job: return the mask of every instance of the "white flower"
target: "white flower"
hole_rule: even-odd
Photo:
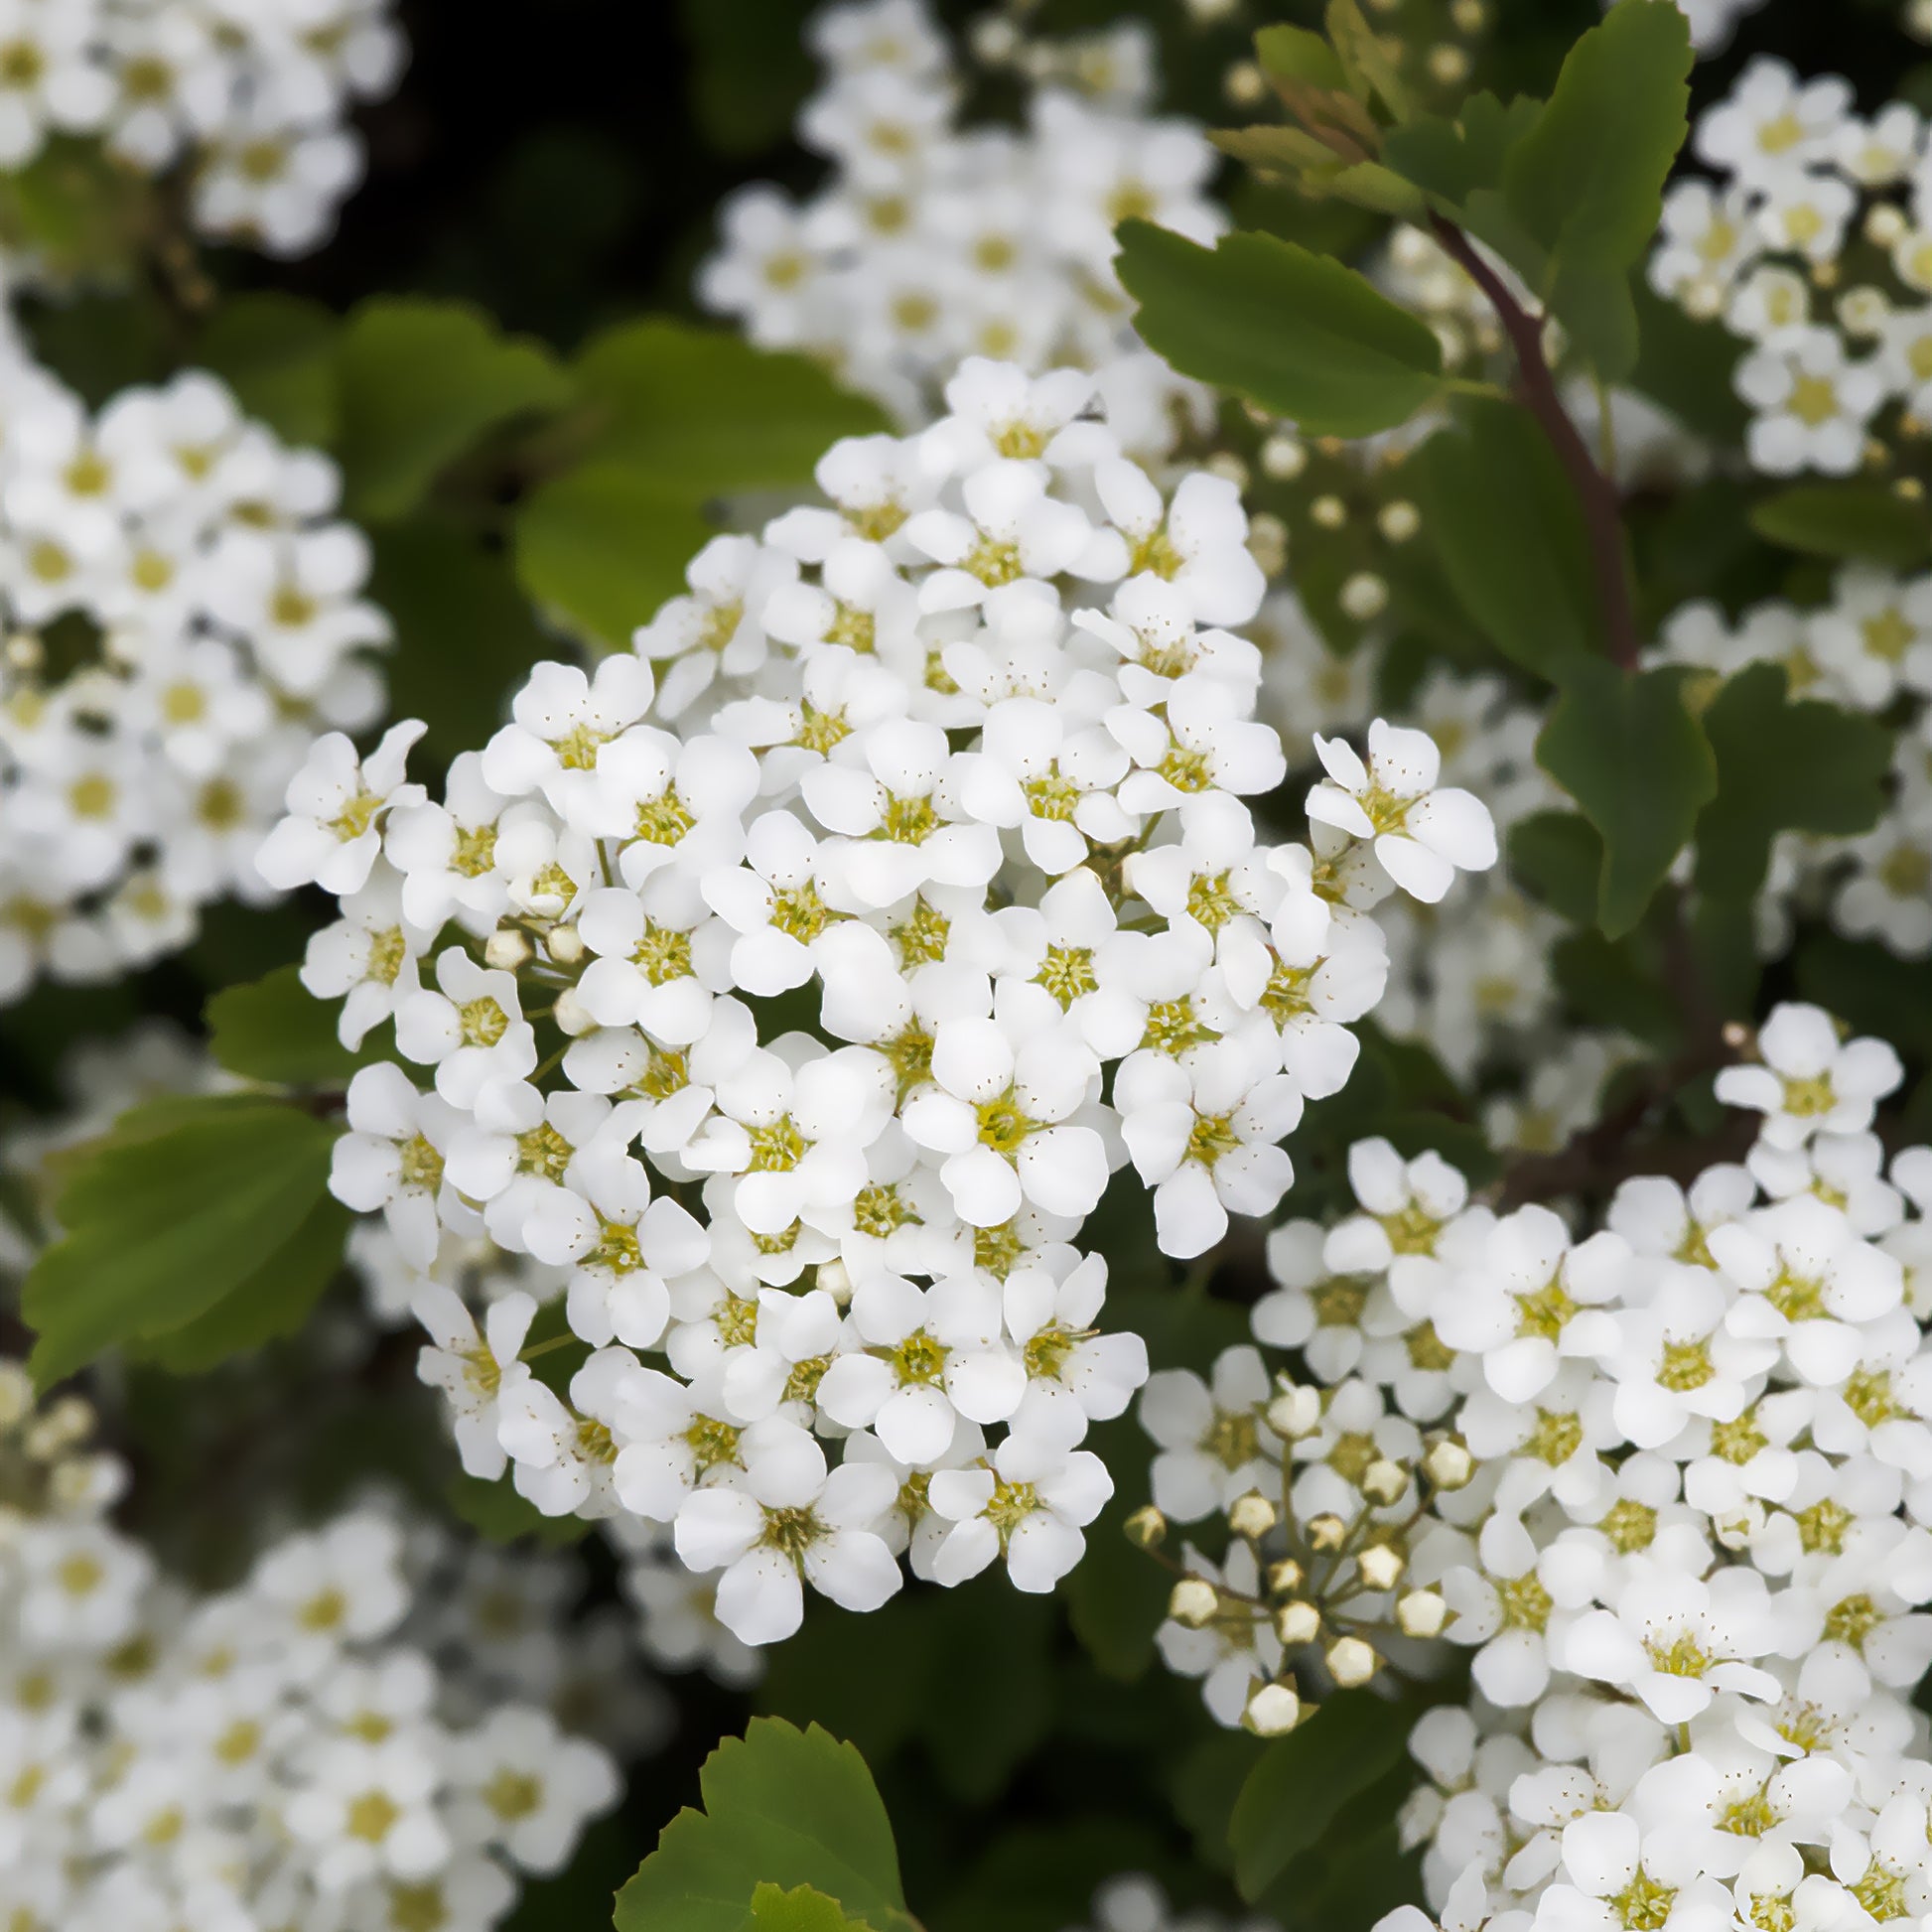
[[[285,891],[312,882],[339,896],[354,893],[366,880],[382,846],[381,816],[388,810],[422,802],[422,787],[404,782],[405,757],[427,727],[413,721],[392,727],[367,759],[359,759],[347,737],[333,732],[317,740],[302,770],[288,782],[287,813],[258,850],[255,865],[270,886]]]
[[[487,1481],[501,1476],[507,1459],[498,1435],[498,1412],[506,1384],[512,1389],[530,1373],[518,1360],[537,1306],[522,1292],[505,1295],[490,1306],[481,1332],[468,1308],[447,1284],[431,1281],[416,1291],[411,1310],[433,1340],[418,1354],[419,1379],[443,1390],[456,1412],[454,1434],[466,1473]]]
[[[1258,1350],[1242,1345],[1222,1351],[1214,1364],[1211,1386],[1187,1370],[1162,1370],[1150,1375],[1138,1410],[1143,1428],[1163,1449],[1153,1463],[1154,1500],[1163,1513],[1182,1523],[1200,1520],[1268,1481],[1268,1450],[1274,1439],[1260,1416],[1272,1389]]]
[[[1903,1076],[1896,1054],[1885,1041],[1869,1038],[1842,1041],[1829,1016],[1817,1007],[1787,1004],[1776,1009],[1757,1036],[1762,1065],[1725,1067],[1718,1074],[1716,1094],[1724,1102],[1763,1113],[1762,1136],[1775,1147],[1799,1147],[1815,1133],[1858,1133],[1869,1126],[1878,1101],[1895,1089]]]
[[[1003,1557],[1015,1587],[1031,1593],[1048,1592],[1077,1564],[1084,1550],[1083,1532],[1113,1493],[1113,1484],[1099,1458],[1088,1451],[1012,1435],[995,1450],[990,1467],[941,1469],[933,1474],[927,1491],[933,1512],[952,1523],[932,1560],[932,1575],[950,1586],[967,1580]]]

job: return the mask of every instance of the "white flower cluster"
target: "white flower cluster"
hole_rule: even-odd
[[[1681,181],[1669,191],[1649,273],[1653,287],[1700,319],[1718,319],[1751,345],[1735,369],[1735,388],[1754,413],[1745,444],[1752,467],[1773,475],[1853,473],[1865,461],[1871,423],[1889,405],[1901,406],[1903,434],[1932,414],[1932,164],[1919,111],[1899,100],[1869,119],[1855,113],[1851,82],[1833,75],[1802,79],[1780,61],[1760,57],[1747,67],[1729,95],[1701,116],[1693,135],[1693,152],[1719,179]],[[1855,226],[1888,256],[1894,287],[1866,283],[1841,288],[1840,262]],[[1815,313],[1814,288],[1837,290],[1831,315]]]
[[[1067,1928],[1065,1932],[1277,1932],[1273,1921],[1257,1916],[1246,1918],[1234,1929],[1219,1915],[1205,1911],[1176,1911],[1159,1882],[1142,1873],[1126,1873],[1109,1880],[1094,1893],[1090,1927]]]
[[[561,1870],[587,1822],[615,1802],[620,1784],[612,1758],[531,1704],[500,1703],[467,1723],[448,1719],[437,1669],[423,1653],[390,1640],[409,1607],[400,1531],[377,1513],[354,1513],[269,1549],[234,1590],[199,1596],[159,1573],[151,1555],[105,1520],[126,1473],[112,1457],[79,1453],[92,1417],[73,1399],[36,1413],[26,1373],[10,1362],[0,1368],[0,1913],[9,1926],[78,1932],[187,1923],[237,1932],[264,1925],[351,1925],[374,1932],[487,1932],[514,1904],[518,1874]]]
[[[353,1042],[393,1013],[398,1054],[355,1076],[332,1185],[351,1207],[382,1211],[399,1252],[430,1279],[417,1301],[474,1473],[504,1467],[540,1509],[669,1523],[687,1569],[722,1573],[717,1613],[747,1643],[787,1635],[802,1615],[801,1582],[869,1609],[899,1587],[897,1553],[949,1584],[1005,1559],[1020,1587],[1045,1590],[1073,1565],[1110,1480],[1081,1441],[1091,1420],[1120,1414],[1146,1371],[1138,1340],[1098,1333],[1106,1268],[1073,1245],[1113,1172],[1133,1160],[1169,1255],[1192,1257],[1279,1201],[1293,1171],[1279,1144],[1309,1098],[1342,1086],[1386,967],[1370,906],[1396,883],[1430,900],[1497,855],[1486,809],[1439,777],[1428,738],[1375,724],[1366,762],[1342,741],[1318,741],[1327,777],[1308,795],[1315,848],[1264,843],[1243,800],[1283,779],[1281,741],[1253,718],[1259,653],[1222,625],[1252,618],[1263,594],[1234,487],[1196,473],[1165,496],[1092,414],[1090,376],[969,361],[947,389],[953,413],[917,437],[841,442],[818,473],[831,501],[705,547],[681,596],[596,672],[540,664],[485,751],[456,759],[442,804],[403,779],[403,726],[367,760],[323,740],[260,859],[277,884],[316,879],[345,899],[304,970]],[[483,1329],[434,1270],[446,1239],[478,1235],[562,1275],[565,1333],[594,1349],[561,1398],[520,1359],[538,1304],[520,1291],[492,1303]]]
[[[1872,564],[1854,564],[1837,573],[1829,600],[1808,611],[1779,600],[1756,605],[1732,621],[1713,603],[1696,603],[1676,612],[1664,626],[1662,656],[1729,675],[1755,662],[1775,662],[1785,667],[1790,692],[1884,718],[1898,726],[1890,800],[1877,825],[1867,833],[1841,840],[1787,833],[1779,837],[1758,910],[1760,945],[1769,954],[1786,948],[1795,911],[1823,914],[1846,937],[1876,940],[1903,958],[1932,956],[1932,577],[1903,578]]]
[[[150,175],[186,168],[193,224],[204,234],[249,243],[282,258],[303,254],[328,238],[339,207],[360,179],[363,150],[345,117],[354,101],[375,99],[391,90],[407,56],[390,0],[9,0],[0,16],[0,169],[23,169],[60,135],[98,137],[114,163]]]
[[[1162,1519],[1227,1515],[1233,1536],[1224,1564],[1188,1557],[1161,1644],[1175,1667],[1202,1677],[1215,1715],[1273,1731],[1302,1715],[1295,1687],[1367,1683],[1386,1663],[1437,1674],[1419,1643],[1439,1636],[1472,1650],[1473,1700],[1424,1717],[1412,1746],[1431,1778],[1403,1813],[1443,1925],[1577,1932],[1869,1926],[1932,1909],[1931,1770],[1910,1700],[1932,1661],[1932,1148],[1886,1156],[1872,1122],[1902,1071],[1888,1044],[1846,1037],[1819,1008],[1781,1006],[1762,1028],[1753,1059],[1720,1073],[1718,1097],[1762,1117],[1747,1163],[1710,1168],[1686,1187],[1659,1176],[1624,1181],[1598,1230],[1580,1237],[1550,1208],[1473,1205],[1452,1168],[1365,1142],[1349,1162],[1360,1211],[1330,1229],[1291,1222],[1270,1239],[1277,1290],[1253,1311],[1259,1340],[1296,1351],[1312,1384],[1270,1377],[1257,1350],[1232,1350],[1212,1379],[1156,1375],[1143,1400]],[[1406,1907],[1389,1932],[1428,1923]]]
[[[1044,80],[1031,84],[1025,129],[958,125],[964,78],[924,0],[861,0],[825,10],[806,31],[827,76],[800,112],[799,139],[834,165],[832,179],[802,207],[770,185],[743,189],[723,206],[723,247],[701,268],[696,291],[706,308],[735,318],[758,345],[806,351],[829,362],[848,386],[875,395],[907,424],[930,417],[943,379],[969,354],[1042,368],[1065,361],[1100,370],[1111,419],[1125,446],[1140,453],[1168,447],[1177,398],[1198,411],[1200,392],[1139,348],[1113,267],[1115,225],[1134,215],[1208,241],[1228,224],[1204,191],[1219,162],[1201,129],[1188,121],[1147,118],[1152,57],[1146,29],[1125,28],[1043,68]]]
[[[41,976],[93,981],[151,961],[190,940],[202,905],[229,894],[256,902],[268,896],[252,862],[290,780],[324,727],[359,728],[381,713],[384,686],[365,649],[388,641],[387,620],[360,596],[370,561],[362,533],[332,517],[340,493],[336,467],[318,452],[286,449],[209,374],[187,372],[160,388],[128,388],[94,416],[54,377],[19,359],[0,360],[0,804],[8,829],[0,848],[0,1003],[16,999]]]

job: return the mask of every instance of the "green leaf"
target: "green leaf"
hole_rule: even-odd
[[[462,304],[379,296],[361,304],[344,326],[338,360],[341,394],[341,449],[349,510],[362,520],[381,521],[405,515],[421,499],[438,474],[490,430],[518,416],[560,409],[572,399],[571,383],[547,348],[534,341],[503,338],[485,316]]]
[[[1413,1707],[1363,1691],[1343,1691],[1329,1698],[1312,1717],[1287,1736],[1271,1741],[1242,1786],[1229,1827],[1229,1842],[1235,1856],[1235,1877],[1242,1895],[1251,1902],[1261,1897],[1298,1857],[1315,1847],[1351,1800],[1386,1778],[1404,1759],[1408,1737],[1417,1714]]]
[[[1633,933],[1613,942],[1594,929],[1566,934],[1551,950],[1551,967],[1556,983],[1578,1018],[1593,1025],[1620,1030],[1663,1051],[1678,1043],[1683,1030],[1679,1003],[1639,956],[1639,935]]]
[[[42,1387],[65,1377],[123,1340],[149,1340],[185,1328],[235,1294],[276,1301],[309,1293],[326,1250],[298,1254],[296,1246],[326,1194],[331,1149],[340,1129],[298,1108],[270,1099],[243,1095],[175,1103],[156,1114],[137,1109],[90,1149],[77,1150],[55,1208],[66,1234],[38,1257],[22,1290],[22,1314],[39,1335],[30,1366]]]
[[[1427,326],[1377,293],[1362,275],[1275,236],[1237,231],[1209,249],[1138,219],[1121,225],[1117,270],[1140,306],[1136,325],[1144,339],[1180,372],[1231,390],[1314,433],[1358,438],[1404,423],[1441,391],[1441,345]]]
[[[1602,838],[1588,820],[1574,812],[1547,810],[1530,815],[1511,828],[1507,837],[1507,865],[1512,880],[1573,924],[1593,923],[1603,856]]]
[[[539,488],[521,507],[515,525],[515,567],[522,588],[561,624],[608,650],[627,647],[635,627],[649,621],[666,599],[685,590],[684,566],[713,532],[684,493],[648,480],[626,465],[590,464]]]
[[[505,718],[509,698],[532,664],[551,650],[506,560],[447,523],[422,516],[371,531],[373,562],[367,594],[390,616],[399,642],[388,662],[390,715],[423,719],[429,727],[423,743],[427,754],[448,760],[467,748],[482,745]]]
[[[616,1932],[742,1932],[752,1897],[761,1883],[817,1889],[877,1932],[915,1932],[904,1903],[891,1823],[862,1756],[815,1725],[804,1731],[776,1719],[753,1719],[743,1739],[726,1739],[708,1758],[699,1776],[704,1810],[683,1809],[663,1831],[656,1848],[617,1897]]]
[[[1455,208],[1478,190],[1500,190],[1508,153],[1538,119],[1543,103],[1527,95],[1513,99],[1505,106],[1491,93],[1481,91],[1463,100],[1456,119],[1424,114],[1386,132],[1383,157],[1386,165],[1429,194]]]
[[[1932,959],[1903,960],[1875,941],[1853,940],[1826,929],[1809,934],[1800,944],[1795,959],[1797,985],[1802,997],[1824,1006],[1859,1033],[1879,1035],[1920,1055],[1932,1041]]]
[[[1346,89],[1349,80],[1336,51],[1323,36],[1309,29],[1283,24],[1260,28],[1253,37],[1258,64],[1270,78],[1330,89]]]
[[[1817,700],[1788,700],[1786,669],[1779,663],[1762,662],[1748,666],[1727,681],[1708,706],[1702,722],[1717,761],[1718,791],[1697,822],[1697,885],[1705,893],[1733,898],[1753,896],[1765,877],[1772,839],[1785,829],[1844,837],[1870,829],[1883,808],[1893,735],[1876,721]]]
[[[1620,379],[1634,366],[1639,347],[1638,325],[1628,286],[1629,272],[1647,251],[1660,221],[1663,186],[1688,130],[1689,76],[1694,57],[1687,18],[1673,0],[1620,0],[1602,21],[1574,43],[1542,114],[1511,148],[1504,170],[1504,194],[1513,216],[1551,257],[1542,292],[1550,307],[1605,378]]]
[[[454,1515],[492,1544],[509,1545],[531,1535],[548,1547],[562,1547],[579,1542],[591,1527],[588,1519],[574,1515],[547,1517],[517,1491],[508,1476],[489,1481],[460,1473],[449,1485],[445,1495]]]
[[[1360,94],[1375,93],[1398,122],[1406,119],[1412,110],[1410,96],[1400,78],[1396,63],[1392,61],[1355,0],[1328,0],[1324,24],[1339,62]]]
[[[1691,673],[1681,666],[1627,674],[1600,660],[1586,660],[1570,677],[1537,743],[1538,761],[1571,793],[1604,841],[1596,903],[1597,924],[1612,939],[1634,928],[1717,786],[1716,764],[1706,735],[1685,707],[1683,687]]]
[[[614,329],[593,341],[573,368],[581,392],[603,412],[589,458],[624,462],[661,486],[695,503],[727,492],[808,485],[817,460],[838,438],[888,430],[892,425],[877,404],[841,389],[824,368],[801,355],[759,349],[736,337],[655,317]]]
[[[679,0],[679,22],[691,54],[686,87],[691,111],[708,147],[726,156],[751,156],[773,146],[787,138],[797,108],[814,83],[813,62],[800,34],[796,0]]]
[[[1836,558],[1866,558],[1900,571],[1918,568],[1932,553],[1932,516],[1922,501],[1906,500],[1881,483],[1851,483],[1795,486],[1772,494],[1750,508],[1750,526],[1764,539],[1801,553]]]
[[[330,445],[338,432],[339,402],[336,350],[340,328],[337,318],[320,303],[275,290],[233,296],[217,306],[196,343],[196,360],[227,382],[246,413],[267,423],[283,440],[300,445]]]
[[[320,1000],[301,984],[298,967],[286,964],[258,980],[222,989],[208,1000],[205,1012],[211,1053],[221,1066],[248,1079],[290,1086],[343,1087],[357,1069],[383,1055],[371,1045],[353,1052],[341,1044],[337,1031],[338,1003]]]
[[[1733,373],[1744,346],[1720,321],[1696,321],[1676,303],[1657,296],[1639,273],[1631,277],[1630,291],[1639,327],[1639,351],[1628,382],[1690,429],[1714,441],[1727,444],[1741,441],[1751,413],[1734,389]]]
[[[1496,648],[1522,668],[1559,682],[1571,661],[1602,652],[1602,640],[1587,535],[1575,490],[1550,445],[1526,410],[1510,402],[1468,398],[1456,408],[1457,425],[1430,438],[1408,464],[1427,535],[1456,596]]]
[[[771,1883],[760,1883],[753,1893],[750,1913],[741,1932],[871,1932],[862,1921],[848,1918],[838,1902],[810,1886],[801,1885],[787,1891]]]

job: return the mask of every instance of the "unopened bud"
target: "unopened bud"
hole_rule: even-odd
[[[1466,1486],[1474,1474],[1474,1459],[1464,1445],[1452,1438],[1445,1438],[1432,1446],[1424,1459],[1424,1469],[1438,1490],[1452,1491]]]
[[[46,654],[44,644],[38,633],[20,629],[8,635],[5,642],[4,657],[9,668],[28,674],[36,673],[44,667]]]
[[[1359,1554],[1357,1565],[1364,1583],[1373,1590],[1385,1591],[1393,1587],[1402,1575],[1406,1562],[1402,1553],[1386,1545],[1372,1545]]]
[[[1247,1539],[1260,1539],[1274,1529],[1278,1520],[1277,1508],[1269,1499],[1257,1491],[1251,1491],[1236,1499],[1228,1512],[1229,1525],[1235,1535]]]
[[[1382,534],[1387,541],[1398,544],[1409,542],[1421,528],[1421,515],[1415,503],[1406,499],[1398,499],[1385,505],[1378,515],[1377,522]]]
[[[840,1260],[832,1259],[817,1265],[814,1276],[815,1286],[829,1294],[834,1303],[841,1307],[849,1304],[853,1291],[853,1285],[846,1267]]]
[[[1298,1599],[1283,1605],[1276,1615],[1276,1631],[1284,1645],[1293,1647],[1306,1645],[1317,1639],[1321,1624],[1320,1613],[1313,1603]]]
[[[1394,1503],[1403,1495],[1409,1484],[1409,1472],[1403,1465],[1389,1458],[1377,1457],[1362,1474],[1360,1485],[1363,1493],[1373,1501],[1384,1504]]]
[[[551,928],[546,937],[546,951],[553,962],[566,967],[574,966],[582,961],[587,950],[584,940],[575,925],[561,925]]]
[[[1292,481],[1303,474],[1308,464],[1308,452],[1301,440],[1292,434],[1280,433],[1269,437],[1262,447],[1260,457],[1262,468],[1269,477],[1282,481]]]
[[[0,1361],[0,1429],[14,1427],[33,1411],[34,1404],[33,1382],[25,1369],[17,1364]]]
[[[1266,1580],[1269,1590],[1276,1594],[1285,1594],[1301,1587],[1305,1578],[1303,1566],[1293,1559],[1283,1559],[1271,1565],[1267,1571]]]
[[[1470,69],[1469,57],[1465,50],[1451,43],[1444,42],[1432,48],[1427,57],[1427,65],[1430,75],[1438,83],[1446,87],[1458,85],[1467,78]]]
[[[1291,1384],[1283,1386],[1266,1411],[1268,1426],[1286,1441],[1297,1441],[1312,1433],[1320,1426],[1321,1404],[1319,1392],[1311,1387],[1297,1387]]]
[[[1321,528],[1331,530],[1340,529],[1347,521],[1347,507],[1342,498],[1330,493],[1317,497],[1310,507],[1311,518]]]
[[[1449,12],[1450,20],[1456,30],[1466,35],[1472,35],[1481,31],[1485,23],[1486,15],[1482,0],[1452,0]]]
[[[557,996],[552,1016],[560,1031],[573,1037],[592,1032],[597,1024],[575,987],[565,987]]]
[[[502,927],[491,933],[484,945],[484,959],[486,966],[494,970],[515,971],[531,957],[532,948],[526,935],[514,927]]]
[[[1863,225],[1865,235],[1875,245],[1886,248],[1894,246],[1907,231],[1908,224],[1902,210],[1892,204],[1881,203],[1872,207],[1866,215]]]
[[[1317,1552],[1330,1553],[1339,1549],[1347,1537],[1347,1524],[1339,1515],[1324,1512],[1311,1519],[1306,1527],[1310,1543]]]
[[[1175,1584],[1170,1597],[1169,1616],[1189,1630],[1204,1627],[1214,1616],[1218,1607],[1218,1593],[1213,1586],[1200,1578],[1188,1577]]]
[[[1396,1621],[1402,1633],[1415,1638],[1432,1638],[1440,1634],[1447,1620],[1448,1606],[1443,1596],[1431,1588],[1417,1588],[1404,1594],[1396,1603]]]
[[[1358,1637],[1342,1637],[1326,1651],[1325,1660],[1329,1671],[1338,1687],[1346,1689],[1359,1687],[1369,1682],[1379,1667],[1380,1659],[1371,1645]]]
[[[1298,1693],[1291,1685],[1269,1684],[1258,1689],[1250,1698],[1243,1714],[1242,1724],[1252,1732],[1264,1737],[1282,1736],[1296,1727],[1304,1712]]]
[[[1281,518],[1268,511],[1257,511],[1250,518],[1247,548],[1265,577],[1277,577],[1286,569],[1289,544],[1288,526]]]
[[[1338,594],[1338,603],[1344,614],[1354,621],[1367,623],[1386,610],[1389,600],[1389,587],[1384,579],[1372,572],[1361,572],[1353,575],[1344,582]]]
[[[1126,1519],[1124,1530],[1129,1541],[1143,1550],[1154,1550],[1165,1542],[1168,1530],[1167,1520],[1162,1512],[1151,1503],[1136,1510]]]
[[[970,33],[969,44],[974,57],[988,66],[1002,66],[1012,61],[1018,52],[1021,38],[1017,26],[1010,20],[995,16],[985,16],[974,22]]]

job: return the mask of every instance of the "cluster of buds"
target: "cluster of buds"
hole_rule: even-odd
[[[12,1543],[27,1521],[103,1506],[119,1483],[118,1463],[88,1447],[97,1423],[93,1408],[74,1395],[38,1408],[31,1378],[20,1363],[0,1361],[0,1548]]]

